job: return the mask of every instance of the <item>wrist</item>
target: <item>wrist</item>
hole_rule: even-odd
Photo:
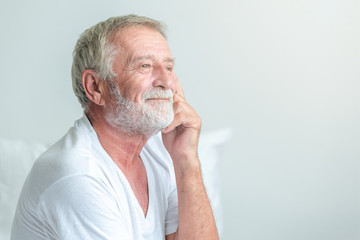
[[[195,157],[189,157],[173,158],[173,162],[176,176],[182,178],[187,178],[193,176],[201,176],[201,168],[199,159],[196,155]]]

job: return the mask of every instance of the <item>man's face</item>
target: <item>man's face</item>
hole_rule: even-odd
[[[113,71],[117,76],[110,85],[111,108],[106,117],[107,121],[114,127],[119,127],[129,133],[148,135],[165,127],[170,124],[174,117],[173,108],[172,95],[175,90],[175,73],[173,72],[174,62],[170,50],[166,41],[162,35],[156,31],[145,27],[130,27],[122,30],[116,35],[115,44],[119,52],[115,55],[113,63]]]

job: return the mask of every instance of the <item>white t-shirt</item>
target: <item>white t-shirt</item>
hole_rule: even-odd
[[[164,239],[166,235],[170,234],[176,231],[178,223],[178,213],[177,194],[174,170],[171,158],[162,143],[161,134],[157,134],[150,138],[142,150],[140,155],[147,172],[149,195],[149,203],[146,217],[132,190],[125,176],[101,146],[96,134],[86,116],[80,118],[64,137],[41,156],[34,165],[25,182],[18,204],[13,224],[11,240],[62,239],[106,239],[135,240]]]

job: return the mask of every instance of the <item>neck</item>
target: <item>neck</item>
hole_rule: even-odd
[[[131,135],[120,129],[112,126],[103,118],[96,116],[104,116],[100,114],[86,114],[89,120],[97,134],[99,140],[102,146],[116,164],[125,172],[127,172],[138,165],[139,157],[140,153],[150,136],[140,135]]]

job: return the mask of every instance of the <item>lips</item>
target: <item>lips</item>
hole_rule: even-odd
[[[149,98],[145,99],[148,100],[161,101],[166,101],[167,99],[167,101],[171,99],[168,98]]]
[[[164,90],[157,88],[153,89],[147,89],[144,93],[142,98],[144,102],[146,102],[156,104],[162,104],[173,103],[173,95],[171,90],[170,89]]]

